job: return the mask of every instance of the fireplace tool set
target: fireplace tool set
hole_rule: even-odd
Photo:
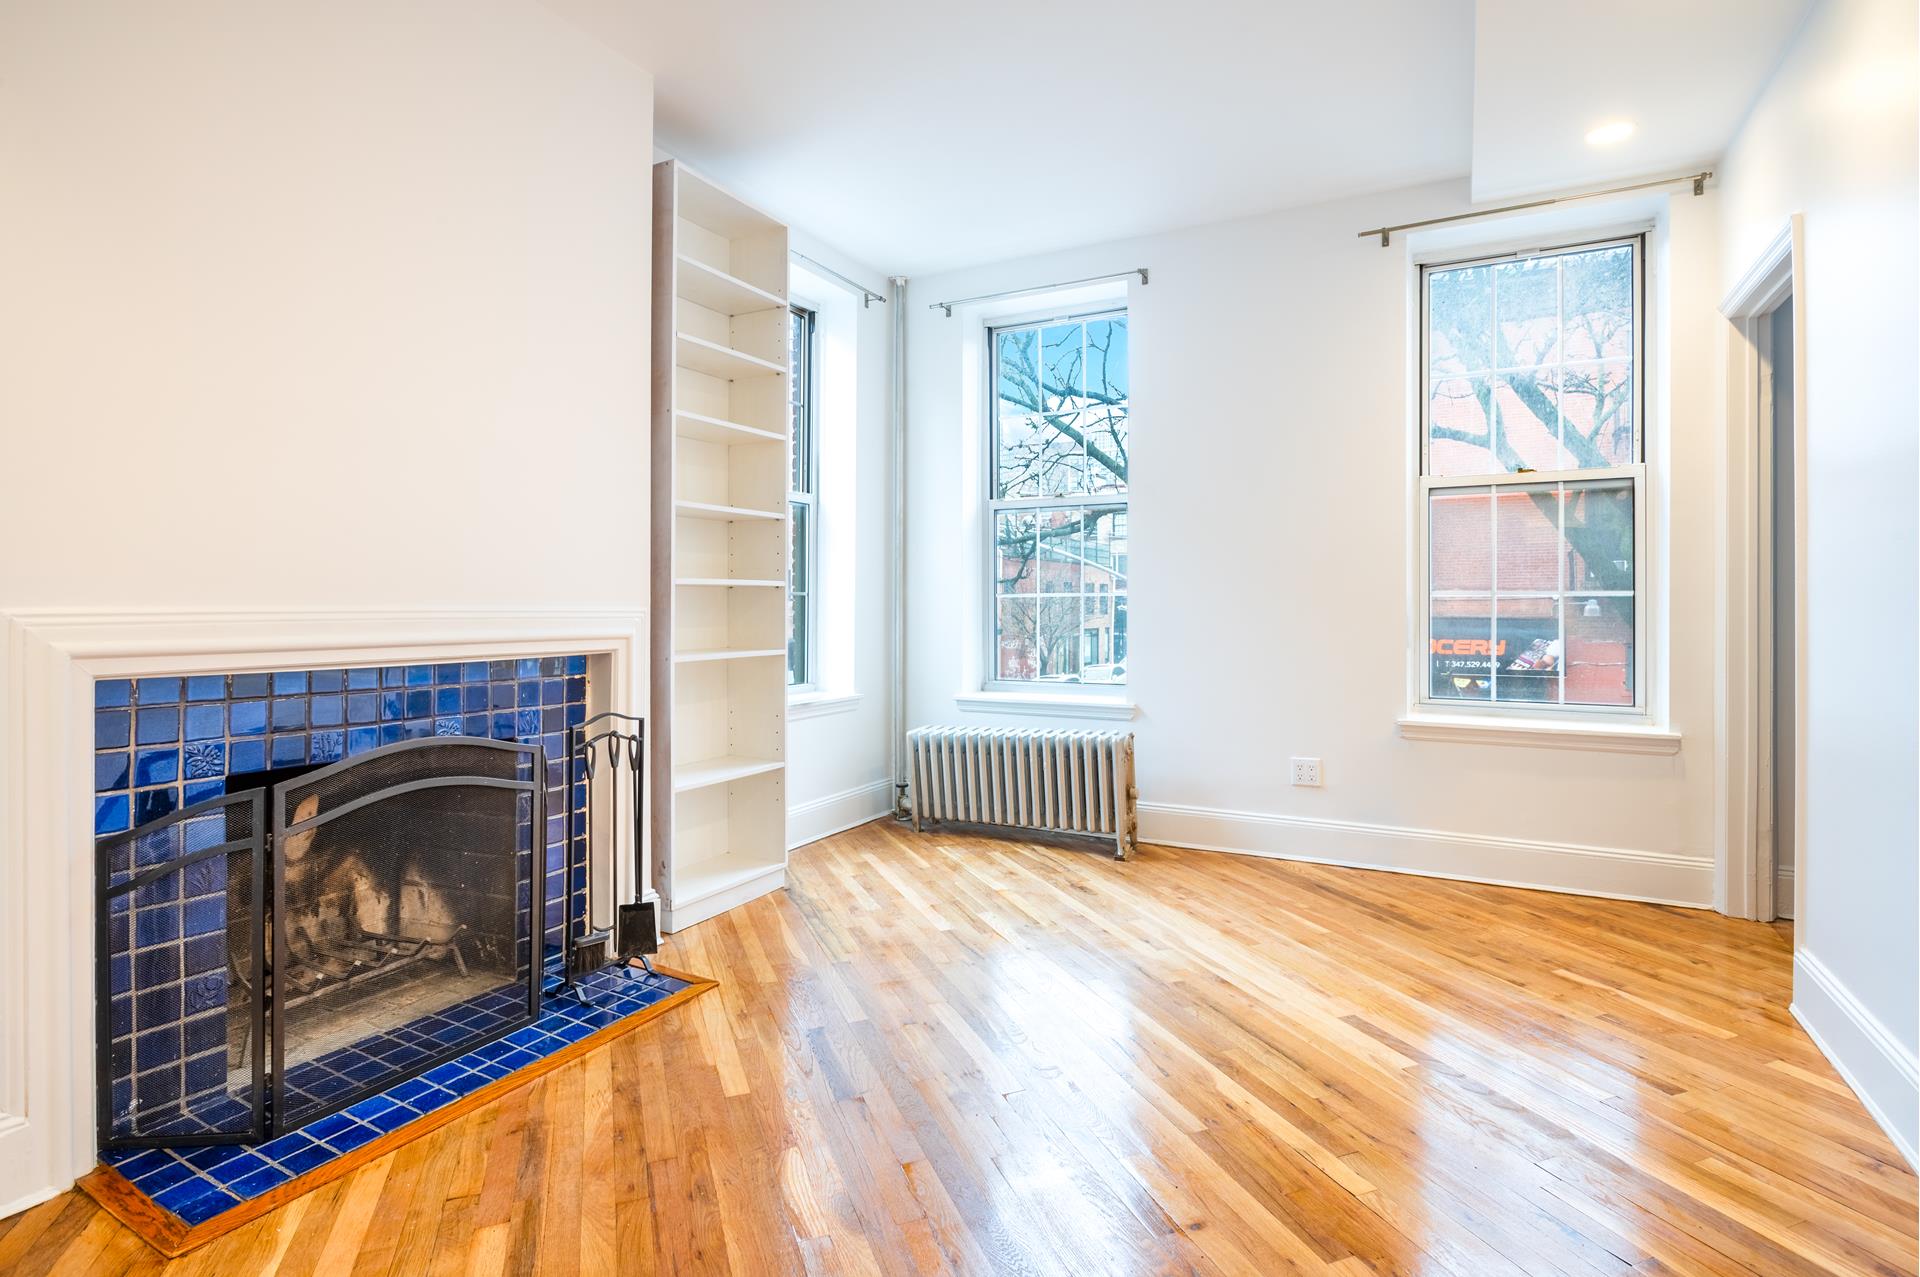
[[[659,949],[657,919],[653,902],[626,902],[622,889],[636,896],[644,879],[642,868],[644,719],[611,711],[597,714],[569,730],[566,892],[584,895],[578,936],[570,918],[565,928],[562,990],[584,1003],[591,1002],[576,977],[611,965],[630,973],[636,958],[648,974],[653,970],[649,957]],[[600,822],[607,849],[607,896],[614,902],[609,925],[604,926],[588,850],[593,844],[596,819]],[[622,831],[631,854],[623,873]]]

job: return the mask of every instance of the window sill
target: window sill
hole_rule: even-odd
[[[817,691],[790,694],[786,711],[789,720],[812,718],[851,711],[861,702],[862,696],[857,693],[840,693]]]
[[[1399,735],[1408,740],[1451,741],[1490,745],[1577,750],[1643,755],[1675,755],[1682,745],[1681,733],[1649,727],[1579,723],[1561,719],[1545,722],[1523,722],[1507,719],[1448,717],[1412,713],[1397,720]]]
[[[1137,706],[1121,697],[1103,696],[1051,695],[1013,692],[975,691],[956,693],[955,702],[960,709],[976,713],[1029,714],[1070,718],[1130,720],[1135,716]]]

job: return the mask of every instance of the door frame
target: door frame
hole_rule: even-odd
[[[1716,697],[1722,748],[1716,761],[1716,908],[1732,916],[1771,921],[1777,913],[1773,818],[1775,785],[1793,786],[1794,918],[1803,919],[1808,869],[1806,853],[1807,593],[1807,474],[1806,307],[1803,218],[1796,212],[1756,258],[1719,306],[1727,322],[1726,463],[1722,477],[1723,541],[1717,609],[1722,659]],[[1772,405],[1770,384],[1762,375],[1785,354],[1792,366],[1794,435],[1793,574],[1794,691],[1796,746],[1790,777],[1773,776],[1773,699]],[[1791,353],[1771,351],[1771,313],[1788,297],[1795,303]]]

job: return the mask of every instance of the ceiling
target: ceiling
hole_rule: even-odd
[[[1477,0],[1473,54],[1472,195],[1476,201],[1494,201],[1556,189],[1596,185],[1621,179],[1690,171],[1716,162],[1809,9],[1808,0],[1612,0],[1602,9],[1529,0]],[[1588,146],[1585,135],[1602,122],[1629,120],[1638,126],[1627,141],[1603,147]]]
[[[658,145],[879,270],[912,275],[1463,174],[1469,165],[1472,25],[1470,0],[1380,0],[1364,5],[1284,0],[1191,0],[1183,4],[1122,0],[1093,5],[982,0],[963,6],[912,0],[816,0],[812,3],[666,3],[659,0],[546,0],[655,72]]]
[[[979,0],[965,8],[900,0],[816,0],[811,4],[693,4],[651,0],[543,0],[656,74],[656,143],[877,271],[913,275],[1471,174],[1477,199],[1678,168],[1716,157],[1784,47],[1807,0],[1613,0],[1601,18],[1590,6],[1510,0],[1376,0],[1366,5],[1307,0],[1192,0],[1182,5],[1116,0],[1098,8],[1027,0]],[[1604,153],[1585,144],[1585,131],[1615,113],[1638,120],[1636,138]],[[1602,74],[1569,74],[1576,66],[1618,68]]]

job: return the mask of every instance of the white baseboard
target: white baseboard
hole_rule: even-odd
[[[788,851],[887,815],[892,811],[894,782],[885,779],[845,790],[790,807],[787,824]]]
[[[0,1220],[4,1220],[44,1202],[66,1190],[56,1187],[48,1187],[34,1191],[12,1202],[0,1203]]]
[[[1920,1169],[1920,1138],[1920,1063],[1818,957],[1801,948],[1795,955],[1792,1013],[1911,1166]]]
[[[1141,841],[1197,849],[1407,873],[1416,875],[1710,909],[1715,886],[1712,857],[1532,841],[1352,822],[1145,802],[1139,804]]]
[[[775,864],[746,877],[661,910],[661,930],[668,933],[683,930],[785,887],[786,882],[786,868],[784,864]]]

